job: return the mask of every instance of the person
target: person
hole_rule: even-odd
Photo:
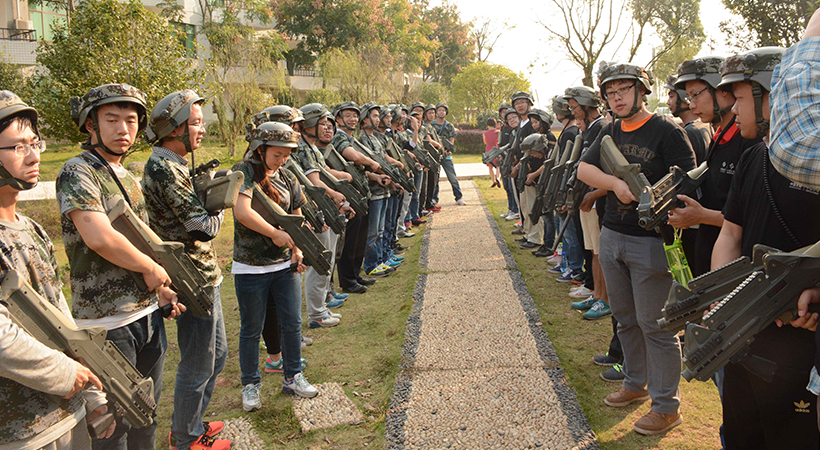
[[[435,108],[435,120],[430,123],[442,141],[447,141],[454,149],[454,142],[456,135],[456,130],[452,123],[449,122],[445,119],[449,112],[447,104],[442,102],[437,104]],[[451,184],[457,205],[466,205],[458,181],[456,174],[452,156],[452,152],[445,148],[444,155],[441,159],[441,166],[445,173],[449,183]]]
[[[499,110],[504,125],[500,128],[498,146],[501,147],[508,146],[511,148],[505,151],[511,151],[512,144],[520,119],[516,112],[510,105],[502,104]],[[519,220],[520,214],[516,198],[512,180],[507,176],[503,176],[499,167],[499,176],[501,179],[501,184],[507,194],[508,211],[503,213],[499,216],[507,220]],[[511,125],[511,120],[515,122],[515,126]]]
[[[483,132],[482,137],[483,142],[485,145],[485,153],[490,151],[493,148],[497,146],[499,137],[499,130],[497,127],[497,121],[492,117],[487,119],[486,124],[487,129]],[[501,183],[494,162],[486,164],[489,170],[489,175],[492,182],[491,187],[501,187]]]
[[[301,355],[301,274],[306,270],[302,253],[288,233],[268,223],[252,207],[254,185],[258,184],[267,199],[278,204],[289,214],[299,215],[301,207],[306,201],[298,182],[293,174],[282,166],[296,147],[300,136],[287,125],[276,122],[265,122],[249,130],[245,135],[249,145],[243,160],[233,166],[233,170],[244,173],[244,181],[234,209],[234,246],[232,270],[240,314],[239,355],[241,375],[243,409],[248,412],[261,408],[261,377],[259,371],[259,342],[267,312],[276,309],[281,335],[282,358],[284,362],[282,392],[310,399],[318,394],[318,390],[307,381],[302,372]]]
[[[171,449],[229,449],[231,444],[230,440],[217,440],[213,438],[225,427],[222,422],[203,422],[217,377],[224,367],[227,359],[227,344],[220,292],[222,277],[213,246],[210,242],[218,235],[224,216],[222,211],[212,213],[206,210],[193,186],[187,157],[193,158],[194,151],[198,149],[205,134],[202,110],[204,99],[191,89],[171,93],[157,103],[151,113],[147,135],[154,145],[152,154],[146,163],[142,184],[148,215],[153,229],[162,240],[182,242],[187,255],[213,289],[214,303],[208,317],[197,317],[188,312],[177,320],[177,332],[180,355],[174,391],[174,409],[169,440]]]
[[[438,155],[434,156],[439,162],[445,156],[446,150],[433,124],[436,120],[436,108],[434,104],[429,104],[423,107],[422,118],[422,125],[425,137],[435,149]],[[441,211],[441,207],[437,205],[440,176],[440,171],[442,168],[441,162],[435,174],[428,173],[426,189],[426,195],[425,210],[431,213]]]
[[[74,448],[87,448],[91,445],[85,424],[108,411],[100,380],[85,366],[58,350],[48,347],[14,323],[6,306],[0,302],[0,396],[3,400],[0,415],[0,449],[17,448],[67,450]],[[63,292],[53,244],[42,227],[31,219],[17,212],[16,207],[20,192],[34,188],[39,180],[40,153],[46,150],[46,142],[40,139],[38,128],[38,113],[10,91],[1,90],[0,97],[0,274],[3,280],[12,269],[43,298],[58,309],[69,322],[73,320]],[[98,390],[83,390],[91,382]],[[110,435],[114,430],[113,424],[102,435]]]
[[[816,348],[813,332],[802,328],[816,326],[817,314],[808,314],[793,321],[793,326],[778,327],[774,322],[757,334],[749,349],[750,355],[770,360],[778,365],[772,380],[768,382],[742,364],[730,363],[724,367],[723,400],[724,435],[727,449],[819,448],[820,436],[816,424],[816,396],[805,389],[815,360]],[[820,240],[820,229],[804,219],[820,215],[820,193],[795,184],[775,170],[769,159],[769,149],[765,139],[743,153],[738,163],[723,212],[724,222],[712,254],[712,266],[717,267],[741,256],[751,257],[754,244],[768,245],[786,252],[796,250]],[[773,69],[780,62],[784,49],[776,47],[764,47],[729,57],[721,67],[721,81],[718,88],[731,89],[736,100],[733,109],[741,134],[747,139],[765,138],[768,132],[770,116],[769,97]]]
[[[531,141],[527,147],[531,150],[525,150],[529,158],[523,158],[518,169],[527,172],[523,190],[521,194],[521,204],[523,215],[523,234],[519,248],[528,249],[544,246],[544,228],[541,224],[541,215],[535,221],[531,217],[531,213],[537,194],[535,184],[543,169],[546,156],[555,148],[556,138],[550,131],[550,127],[554,119],[551,114],[546,111],[536,108],[529,111],[528,117],[535,132],[531,135],[539,134],[541,139],[548,141],[546,145],[533,146]]]
[[[664,86],[668,91],[667,99],[666,103],[672,115],[681,119],[685,131],[686,131],[696,156],[696,163],[699,164],[705,161],[707,152],[713,136],[713,131],[710,123],[704,123],[692,109],[689,103],[685,88],[676,88],[677,75],[668,75]]]
[[[414,166],[411,171],[415,191],[411,193],[406,191],[402,197],[402,199],[397,217],[397,227],[396,236],[407,238],[412,237],[416,234],[409,230],[413,227],[413,220],[418,220],[418,194],[423,176],[423,169],[414,155],[407,150],[414,148],[416,144],[415,142],[408,148],[406,144],[416,138],[416,130],[412,130],[407,128],[409,121],[406,111],[401,109],[401,105],[395,105],[391,117],[391,128],[388,135],[397,145],[403,153],[408,164],[412,164]],[[416,200],[415,209],[410,207],[414,197]]]
[[[91,89],[81,98],[73,97],[70,101],[72,118],[81,132],[90,136],[81,146],[83,152],[68,160],[59,171],[56,182],[56,198],[60,208],[63,241],[70,266],[70,283],[72,295],[72,313],[78,326],[104,326],[108,331],[106,339],[113,342],[144,376],[151,378],[154,384],[154,400],[159,403],[167,342],[160,306],[173,305],[169,319],[178,317],[186,308],[176,303],[176,294],[169,288],[171,281],[165,270],[112,227],[108,214],[121,200],[128,203],[136,216],[147,223],[148,219],[144,197],[138,180],[120,164],[147,123],[145,94],[128,84],[106,84]],[[92,445],[95,450],[132,448],[153,449],[156,441],[157,420],[145,428],[136,428],[118,417],[114,433],[102,439],[94,439]],[[133,273],[141,274],[142,286],[134,282]]]
[[[601,75],[601,87],[608,103],[618,120],[606,126],[581,159],[577,177],[590,186],[608,191],[604,223],[600,239],[600,261],[606,282],[612,312],[618,322],[618,335],[624,351],[623,373],[625,377],[622,386],[603,400],[609,407],[622,407],[652,398],[651,410],[632,426],[640,434],[652,435],[664,433],[682,423],[678,385],[680,380],[680,347],[676,334],[661,330],[657,323],[672,282],[668,269],[662,239],[656,232],[644,230],[637,222],[636,200],[625,181],[603,172],[600,167],[601,139],[609,135],[628,162],[641,164],[641,169],[650,183],[655,183],[668,172],[668,167],[676,165],[687,171],[694,168],[695,157],[685,132],[669,118],[649,113],[644,98],[651,93],[652,78],[644,68],[631,64],[615,64],[607,67]]]

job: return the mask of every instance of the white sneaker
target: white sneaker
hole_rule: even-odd
[[[342,315],[341,314],[330,311],[330,316],[337,319],[341,319],[342,317]]]
[[[506,219],[507,221],[518,220],[520,219],[520,214],[518,213],[512,213],[506,217]]]
[[[508,215],[512,214],[512,212],[513,211],[509,210],[508,211],[499,215],[499,217],[504,218],[506,219]]]
[[[296,395],[305,398],[312,398],[318,395],[318,389],[309,383],[301,372],[299,372],[291,380],[283,379],[283,384],[282,391],[283,393]]]
[[[562,259],[560,254],[554,254],[554,255],[548,258],[547,259],[547,263],[551,265],[560,265],[561,263],[561,259]]]
[[[462,206],[468,204],[462,199],[460,199],[456,201],[456,203],[457,205]]]
[[[261,408],[261,398],[260,394],[261,386],[261,382],[256,384],[249,384],[244,386],[242,392],[242,399],[243,407],[244,411],[249,412]]]
[[[568,295],[573,298],[583,299],[589,297],[592,293],[593,292],[584,286],[579,286],[579,289],[571,291]]]

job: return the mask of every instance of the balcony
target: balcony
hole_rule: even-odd
[[[316,70],[311,66],[296,66],[293,70],[292,76],[307,77],[316,77],[317,75]]]
[[[36,35],[35,30],[25,30],[4,28],[0,28],[0,40],[24,41],[31,42],[36,42]]]

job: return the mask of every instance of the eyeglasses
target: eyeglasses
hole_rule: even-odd
[[[33,151],[38,154],[43,153],[46,149],[46,142],[41,140],[32,144],[18,144],[14,146],[0,147],[0,150],[14,150],[15,154],[20,157],[26,157]]]
[[[622,98],[628,93],[630,89],[634,88],[636,85],[636,83],[634,83],[630,85],[613,91],[606,91],[605,94],[607,98],[607,99],[615,96],[616,95],[620,98]]]
[[[702,93],[708,89],[708,86],[698,92],[691,95],[687,94],[685,100],[690,103],[696,101],[697,97],[702,94]]]

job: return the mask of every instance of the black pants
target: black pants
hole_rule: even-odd
[[[434,197],[435,193],[436,186],[438,182],[440,174],[440,166],[439,169],[435,171],[431,170],[427,172],[426,187],[426,194],[425,201],[423,204],[424,209],[430,209],[434,206],[432,202]],[[420,201],[420,205],[422,204]]]
[[[345,232],[344,245],[337,266],[337,271],[339,278],[339,283],[342,288],[347,288],[356,284],[361,270],[365,251],[368,228],[368,215],[363,216],[357,215],[348,221]]]
[[[613,336],[611,340],[608,352],[608,355],[612,357],[617,358],[619,364],[623,364],[624,358],[623,351],[618,336],[617,331],[618,323],[616,319],[612,316],[611,318],[613,330]]]

